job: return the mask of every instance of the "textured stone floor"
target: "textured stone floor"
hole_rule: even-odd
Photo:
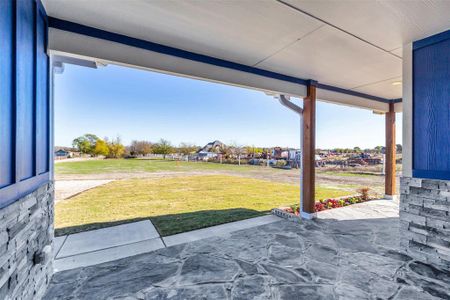
[[[327,220],[305,221],[301,224],[283,221],[239,231],[224,236],[211,238],[158,250],[153,252],[98,265],[61,272],[54,275],[45,299],[247,299],[402,299],[407,300],[450,299],[450,272],[439,270],[412,260],[397,250],[399,242],[397,217],[380,219],[343,221]]]

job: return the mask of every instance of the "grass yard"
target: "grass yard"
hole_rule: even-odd
[[[124,173],[147,172],[181,171],[193,171],[216,170],[246,171],[253,170],[258,167],[247,165],[236,165],[201,162],[172,161],[168,160],[144,159],[104,159],[102,160],[93,160],[60,162],[55,164],[55,172],[58,174],[87,174],[110,173]]]
[[[296,203],[300,197],[298,187],[294,185],[242,177],[222,175],[204,175],[157,179],[130,179],[115,181],[82,193],[70,199],[61,201],[56,204],[55,226],[57,235],[61,235],[115,225],[145,219],[150,219],[160,232],[164,236],[262,215],[268,213],[272,208]],[[115,169],[120,168],[122,161],[106,160],[104,161],[89,161],[89,167],[85,167],[86,161],[79,166],[81,172],[100,172],[99,168],[109,168],[110,164],[115,164]],[[317,186],[316,191],[316,199],[348,195],[348,191]],[[60,173],[65,166],[61,164],[55,164]],[[148,167],[163,168],[164,162],[156,166],[149,164]],[[217,164],[206,164],[198,163],[201,167],[213,166]],[[76,162],[64,164],[77,168]]]
[[[358,172],[354,172],[336,171],[324,171],[326,172],[322,172],[322,174],[327,175],[337,176],[350,177],[366,177],[381,176],[381,174],[368,173]]]

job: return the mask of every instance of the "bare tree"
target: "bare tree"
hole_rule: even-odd
[[[148,141],[143,140],[139,141],[137,140],[133,140],[130,145],[129,150],[131,155],[142,155],[144,156],[149,154],[152,153],[152,143]]]
[[[245,150],[243,146],[238,144],[235,142],[231,142],[228,147],[230,150],[231,154],[238,158],[238,162],[239,166],[241,163],[240,158],[241,160],[241,156],[245,153]]]
[[[196,152],[199,148],[199,147],[193,144],[189,143],[184,143],[184,142],[179,145],[178,150],[181,154],[186,155],[192,154]]]

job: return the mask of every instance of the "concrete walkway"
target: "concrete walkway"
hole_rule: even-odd
[[[151,252],[97,265],[60,272],[53,276],[45,299],[228,299],[376,299],[415,300],[450,299],[450,270],[440,270],[413,260],[399,250],[399,218],[380,218],[341,221],[325,219],[296,223],[283,220],[214,237],[164,248]]]
[[[70,198],[87,190],[103,185],[114,180],[105,179],[107,180],[59,180],[55,181],[55,201],[57,202],[66,199]]]
[[[367,202],[354,204],[344,207],[338,208],[322,211],[318,213],[318,218],[321,219],[351,220],[366,219],[389,218],[397,218],[399,215],[399,202],[395,200],[388,200],[383,199],[379,200],[372,200]]]
[[[207,238],[225,235],[237,231],[274,222],[279,221],[277,217],[270,215],[224,224],[165,237],[161,237],[149,219],[147,220],[100,229],[73,234],[55,238],[54,251],[55,260],[54,265],[55,272],[94,265],[123,258],[153,251],[170,246],[172,246]]]

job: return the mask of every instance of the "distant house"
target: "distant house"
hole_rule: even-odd
[[[217,140],[214,141],[207,144],[202,148],[197,151],[197,153],[218,153],[221,148],[225,146],[226,145]]]
[[[300,156],[301,150],[297,149],[290,148],[286,148],[284,149],[280,147],[274,147],[272,150],[272,158],[277,159],[296,160]]]
[[[55,157],[60,158],[65,157],[63,158],[67,158],[69,156],[70,152],[63,149],[58,149],[60,150],[55,151]]]
[[[205,146],[198,150],[196,154],[197,154],[198,158],[202,159],[217,158],[219,155],[221,147],[222,148],[226,145],[216,139],[215,141],[209,143],[205,145]]]
[[[76,150],[78,149],[67,147],[56,147],[55,149],[54,156],[55,154],[55,159],[64,159],[68,158],[79,157],[81,156],[79,151]]]
[[[199,151],[198,153],[197,151],[197,156],[202,159],[212,158],[216,158],[218,155],[217,153],[211,152]]]

